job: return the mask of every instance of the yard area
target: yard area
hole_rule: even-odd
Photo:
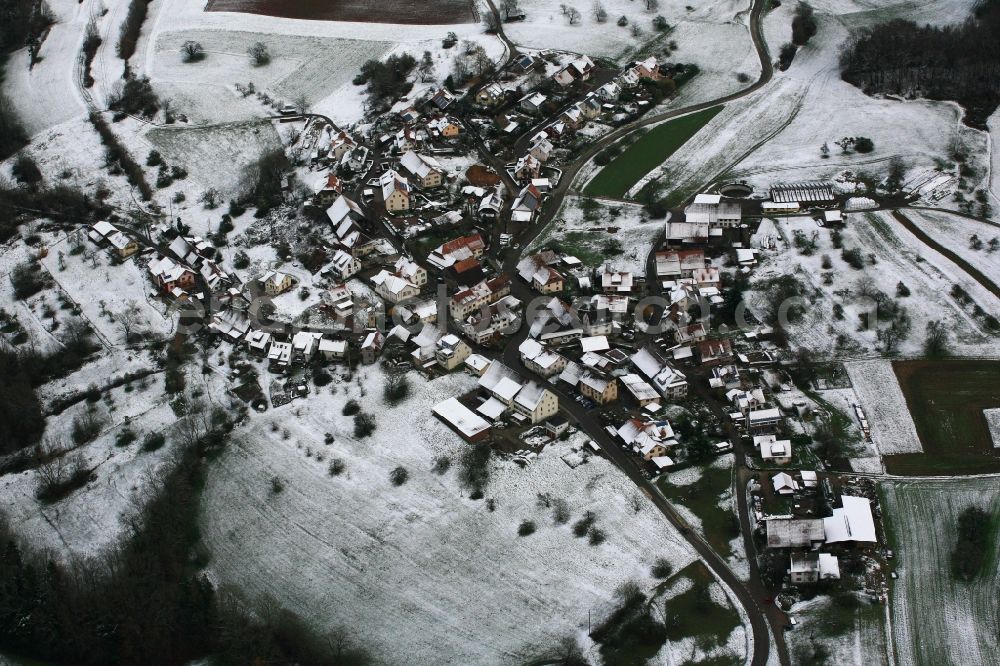
[[[939,473],[965,474],[1000,471],[1000,449],[994,447],[990,430],[984,410],[1000,407],[1000,362],[951,360],[943,361],[897,361],[893,366],[925,453],[887,456],[885,461],[889,472],[901,474],[932,474]]]
[[[685,471],[661,477],[657,485],[664,496],[671,501],[689,510],[700,521],[703,534],[707,540],[720,555],[728,558],[732,553],[731,541],[739,535],[738,523],[735,515],[730,507],[731,497],[732,472],[728,465],[723,467],[713,465],[705,468],[698,479],[692,483],[684,485],[676,481]]]
[[[971,505],[991,509],[995,517],[1000,509],[1000,480],[992,478],[935,481],[903,481],[885,482],[880,485],[881,502],[890,544],[896,554],[898,579],[891,590],[892,623],[897,663],[932,666],[943,664],[976,664],[994,666],[1000,664],[1000,653],[996,650],[998,611],[996,600],[1000,590],[1000,570],[997,566],[997,547],[995,542],[990,550],[992,556],[983,566],[977,580],[959,583],[951,574],[951,555],[956,543],[958,514]]]
[[[722,110],[724,106],[717,106],[669,121],[655,127],[643,135],[600,171],[587,185],[584,190],[587,195],[615,198],[623,198],[627,192],[647,174],[665,161]]]

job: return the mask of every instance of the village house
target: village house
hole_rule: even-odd
[[[748,432],[753,433],[766,433],[773,432],[774,429],[781,420],[781,415],[779,409],[775,408],[750,410],[746,415],[746,424]]]
[[[427,263],[434,268],[441,271],[453,267],[456,263],[472,259],[477,261],[482,257],[486,247],[481,235],[477,233],[455,239],[443,244],[432,251],[427,258]]]
[[[505,94],[503,87],[498,82],[491,82],[480,89],[476,95],[476,103],[485,107],[492,107],[503,101]]]
[[[266,356],[271,342],[271,333],[260,330],[252,330],[247,333],[244,339],[248,352],[255,356]]]
[[[759,449],[762,460],[766,463],[772,463],[782,465],[790,463],[792,459],[792,446],[790,440],[779,440],[773,435],[759,435],[753,437],[754,446]]]
[[[329,265],[330,272],[340,280],[345,280],[359,272],[361,269],[361,264],[360,260],[343,250],[338,248],[335,252]]]
[[[346,358],[348,345],[347,341],[324,338],[319,341],[318,350],[325,360],[329,361],[342,359]]]
[[[327,154],[330,161],[334,162],[338,162],[343,159],[345,155],[357,148],[357,144],[353,138],[345,131],[340,131],[331,138]]]
[[[513,169],[514,178],[521,183],[529,183],[540,176],[541,162],[529,153],[517,160]]]
[[[265,293],[269,296],[277,296],[289,290],[294,286],[295,282],[294,278],[290,275],[285,273],[274,271],[269,271],[260,278],[260,283]]]
[[[395,262],[393,272],[384,269],[371,278],[377,294],[385,300],[393,304],[416,297],[427,282],[427,270],[406,257],[401,257]]]
[[[651,349],[647,347],[640,350],[631,356],[630,360],[649,381],[659,394],[668,400],[677,400],[687,395],[688,383],[684,374],[674,368],[664,359]]]
[[[449,314],[455,321],[463,321],[471,314],[483,308],[496,302],[510,294],[511,287],[509,278],[505,275],[501,275],[495,278],[478,283],[467,289],[458,292],[451,297],[449,303]]]
[[[567,364],[567,359],[559,354],[547,349],[534,339],[526,338],[519,347],[520,358],[527,369],[539,375],[547,378],[560,373],[564,370]]]
[[[548,98],[543,94],[538,92],[529,93],[519,100],[519,108],[526,113],[533,114],[540,112],[543,105],[547,102]]]
[[[361,360],[363,364],[369,365],[375,363],[381,353],[385,343],[385,337],[379,330],[373,330],[366,333],[360,346]]]
[[[451,92],[445,88],[439,88],[430,99],[429,102],[442,111],[446,109],[454,102],[455,98]]]
[[[158,287],[164,292],[169,293],[176,298],[183,296],[195,285],[195,275],[193,271],[169,258],[161,256],[150,261],[148,267],[149,274]]]
[[[838,580],[840,576],[839,563],[837,556],[827,553],[819,553],[811,552],[807,553],[794,552],[790,553],[790,566],[788,570],[790,582],[794,584],[806,584],[815,583],[821,580]]]
[[[657,252],[654,254],[657,279],[663,281],[693,278],[695,272],[705,267],[706,263],[704,251],[700,249],[689,249],[687,250],[669,250]]]
[[[136,241],[117,229],[118,228],[106,221],[100,221],[92,225],[91,230],[87,235],[91,240],[98,244],[107,243],[114,254],[121,259],[125,259],[134,254],[138,251],[140,246]]]
[[[638,455],[642,456],[644,460],[649,461],[666,456],[678,445],[674,432],[669,422],[665,420],[648,420],[635,418],[627,420],[616,432],[618,437]]]
[[[342,184],[339,178],[332,173],[319,176],[314,191],[313,202],[315,206],[323,207],[329,207],[342,193]]]
[[[535,186],[529,184],[519,193],[512,206],[511,215],[512,222],[526,223],[531,222],[540,207],[541,201],[541,194]]]
[[[282,341],[272,340],[268,352],[268,361],[270,370],[281,370],[288,367],[291,363],[292,357],[292,343]]]
[[[427,123],[427,127],[434,136],[446,139],[451,139],[460,135],[462,130],[461,125],[451,117],[445,116],[432,119]]]
[[[434,188],[442,185],[445,173],[443,168],[434,158],[416,153],[412,151],[407,151],[400,160],[401,166],[409,172],[418,184],[424,188]]]
[[[604,405],[616,401],[618,397],[618,383],[616,378],[612,377],[604,377],[588,372],[583,375],[579,381],[579,391],[583,396],[592,400],[598,404]]]
[[[540,133],[533,141],[528,151],[529,155],[539,162],[544,164],[550,157],[554,149],[553,145],[545,133]]]
[[[841,506],[833,509],[833,515],[822,520],[826,543],[852,542],[876,543],[877,539],[873,516],[871,510],[870,500],[864,497],[841,495]]]
[[[464,362],[471,355],[471,349],[467,343],[455,335],[450,334],[444,336],[438,340],[435,352],[435,360],[445,371],[450,371]]]
[[[695,346],[702,364],[712,363],[729,362],[733,360],[733,353],[731,343],[728,338],[720,338],[722,339],[705,340],[697,342]]]
[[[391,213],[409,210],[411,194],[410,185],[407,181],[394,170],[390,170],[381,175],[379,180],[382,196],[386,210]]]
[[[595,69],[595,65],[589,57],[585,56],[581,56],[575,59],[559,70],[552,76],[553,80],[562,87],[568,86],[578,81],[585,81],[589,79],[593,70]]]
[[[600,276],[601,290],[606,294],[631,294],[634,288],[634,277],[632,273],[628,271],[616,271],[611,269],[610,265],[604,264],[600,270]]]
[[[633,398],[640,408],[660,401],[661,397],[657,391],[647,383],[637,374],[630,373],[624,375],[619,378],[623,385]]]
[[[554,415],[558,412],[558,397],[550,390],[533,381],[529,381],[520,389],[514,399],[512,406],[515,412],[522,414],[533,424],[541,422]]]
[[[741,205],[737,203],[722,202],[722,195],[700,194],[695,197],[694,202],[685,208],[685,219],[687,223],[706,224],[711,228],[731,228],[739,225],[742,219]]]
[[[323,338],[321,333],[305,331],[299,331],[292,336],[292,360],[296,363],[309,363],[318,351],[319,341]]]
[[[498,301],[489,305],[484,309],[477,311],[460,322],[460,329],[463,334],[478,344],[486,344],[497,339],[501,336],[509,334],[517,330],[521,321],[519,310],[522,303],[512,296],[505,296]]]

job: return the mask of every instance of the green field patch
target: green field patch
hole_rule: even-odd
[[[628,191],[647,174],[665,161],[724,108],[720,105],[681,117],[656,126],[627,148],[617,157],[601,170],[585,187],[584,192],[589,195],[616,198],[623,198]]]
[[[893,366],[923,449],[923,453],[893,455],[884,457],[887,468],[891,473],[911,475],[947,473],[964,474],[1000,471],[1000,448],[995,447],[983,409],[1000,408],[1000,362],[961,360],[918,360],[894,362]]]
[[[731,488],[731,472],[728,468],[707,467],[698,481],[687,485],[672,485],[667,477],[662,477],[658,482],[658,486],[664,496],[672,502],[682,505],[691,511],[701,522],[704,537],[721,556],[728,557],[733,554],[729,542],[739,534],[738,520],[732,511],[719,505],[721,497]]]
[[[668,640],[677,641],[687,638],[693,638],[703,643],[705,648],[725,644],[731,632],[741,625],[738,614],[730,605],[722,606],[712,600],[710,589],[716,581],[705,565],[697,560],[678,573],[676,577],[687,577],[693,584],[687,591],[666,601],[664,607],[664,615]]]

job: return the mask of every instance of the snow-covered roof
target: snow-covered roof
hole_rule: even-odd
[[[478,407],[476,411],[481,414],[494,421],[500,417],[508,408],[506,404],[496,398],[491,396]]]
[[[489,423],[460,403],[456,398],[452,397],[436,405],[433,409],[434,413],[451,425],[469,439],[491,428]]]
[[[864,542],[877,542],[873,517],[871,511],[870,502],[867,498],[842,495],[842,508],[834,508],[832,516],[822,519],[827,543],[847,541]]]
[[[581,348],[584,353],[590,352],[605,351],[611,348],[606,336],[600,335],[602,336],[593,336],[580,339]]]

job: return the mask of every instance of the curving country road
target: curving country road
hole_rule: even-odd
[[[700,534],[693,530],[642,472],[631,455],[616,445],[591,411],[576,403],[566,391],[528,370],[521,361],[518,347],[528,335],[529,326],[525,322],[514,336],[506,339],[502,359],[507,366],[549,388],[558,395],[562,408],[569,413],[611,461],[615,463],[679,531],[719,579],[727,585],[745,611],[753,638],[751,663],[755,666],[764,666],[768,663],[772,634],[776,644],[779,661],[784,666],[790,663],[783,635],[784,616],[774,607],[765,612],[758,603],[764,595],[757,573],[755,561],[751,562],[751,584],[745,584]],[[519,247],[524,248],[552,221],[582,168],[600,151],[627,138],[641,128],[739,99],[755,92],[769,83],[775,74],[762,33],[761,22],[768,0],[751,0],[749,31],[761,65],[761,76],[747,88],[719,98],[647,116],[620,127],[594,142],[571,164],[565,166],[558,184],[550,193],[536,222],[518,235]],[[516,275],[515,267],[521,256],[521,251],[508,251],[504,257],[503,270],[512,276],[512,289],[514,296],[527,303],[536,296]],[[738,498],[739,517],[749,560],[753,560],[752,532],[744,488],[739,486],[742,475],[738,474],[735,492]],[[505,185],[512,187],[502,161],[480,143],[478,152],[504,177]],[[517,48],[504,36],[501,22],[497,33],[507,46],[511,59]],[[508,203],[503,211],[497,228],[508,225],[510,212]],[[499,22],[500,16],[492,0],[486,0]],[[486,355],[497,359],[498,353],[480,350]],[[742,461],[741,451],[737,451],[737,461]],[[499,244],[491,242],[491,248],[498,248]]]

